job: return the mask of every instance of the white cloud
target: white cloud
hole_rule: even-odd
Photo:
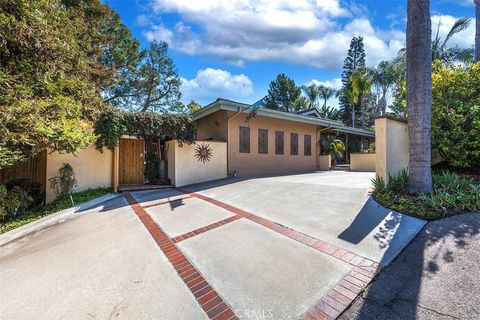
[[[227,71],[219,69],[207,68],[198,71],[195,78],[189,80],[182,78],[181,90],[183,94],[183,98],[184,102],[188,102],[193,99],[201,103],[208,103],[219,97],[235,100],[236,99],[241,99],[250,96],[253,92],[253,83],[245,74],[233,75]]]
[[[457,45],[463,48],[468,48],[473,46],[475,42],[475,18],[472,18],[469,27],[465,30],[458,33],[451,38],[448,43],[448,47],[453,47]],[[432,23],[432,39],[435,38],[437,31],[437,27],[439,32],[439,36],[444,39],[457,19],[459,18],[448,15],[435,15],[431,17]]]
[[[277,60],[286,61],[296,64],[304,64],[326,69],[337,69],[341,67],[352,37],[359,35],[364,36],[368,62],[372,64],[393,57],[403,45],[405,37],[404,32],[376,30],[367,18],[352,18],[350,10],[342,6],[340,0],[232,0],[228,1],[216,0],[193,1],[187,0],[153,0],[153,10],[157,13],[178,13],[182,20],[182,29],[177,25],[168,32],[162,24],[143,33],[147,38],[168,41],[172,49],[192,55],[199,54],[212,54],[218,56],[224,61],[241,67],[247,61],[258,61]],[[347,22],[340,23],[338,18],[348,18]]]
[[[335,79],[323,81],[315,79],[312,80],[306,83],[307,86],[312,84],[319,85],[323,85],[334,89],[337,90],[341,89],[342,85],[342,81],[341,78],[333,78]]]

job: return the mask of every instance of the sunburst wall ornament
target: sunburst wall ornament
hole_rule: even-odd
[[[204,163],[211,160],[212,154],[212,150],[208,144],[206,144],[202,143],[195,148],[195,156],[199,162],[201,162],[200,161]]]

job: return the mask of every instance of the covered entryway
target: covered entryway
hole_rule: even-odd
[[[137,139],[121,138],[119,144],[119,183],[122,185],[140,185],[144,183],[144,155],[145,143],[143,139]]]

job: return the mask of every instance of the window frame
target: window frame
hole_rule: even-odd
[[[285,139],[284,135],[285,136],[283,131],[275,131],[275,154],[278,155],[283,155],[285,150]],[[279,137],[281,137],[281,148],[279,148],[280,146],[279,141]]]
[[[250,133],[250,127],[242,126],[240,126],[239,129],[239,153],[250,153],[251,148]],[[242,142],[242,136],[243,138],[242,132],[245,132],[246,134],[245,140],[246,138],[247,140],[246,145],[244,146]],[[242,148],[245,147],[246,147],[246,149]]]
[[[258,154],[268,154],[268,148],[269,150],[268,143],[268,129],[258,128]],[[264,140],[265,145],[262,145],[262,140],[261,140],[263,136],[262,135],[261,133],[262,131],[265,138],[265,142]]]
[[[299,153],[299,134],[297,133],[292,132],[291,134],[290,132],[290,155],[298,155]]]
[[[304,156],[311,156],[312,154],[312,135],[308,134],[304,134]],[[308,144],[307,145],[307,140],[308,140]],[[307,154],[307,150],[309,151]],[[307,138],[308,136],[308,139]]]

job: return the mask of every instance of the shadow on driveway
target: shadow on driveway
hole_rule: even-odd
[[[380,274],[368,289],[364,296],[358,298],[350,308],[339,319],[403,319],[480,319],[480,282],[477,278],[480,274],[480,212],[464,214],[433,222],[428,223],[412,242],[392,264]]]

